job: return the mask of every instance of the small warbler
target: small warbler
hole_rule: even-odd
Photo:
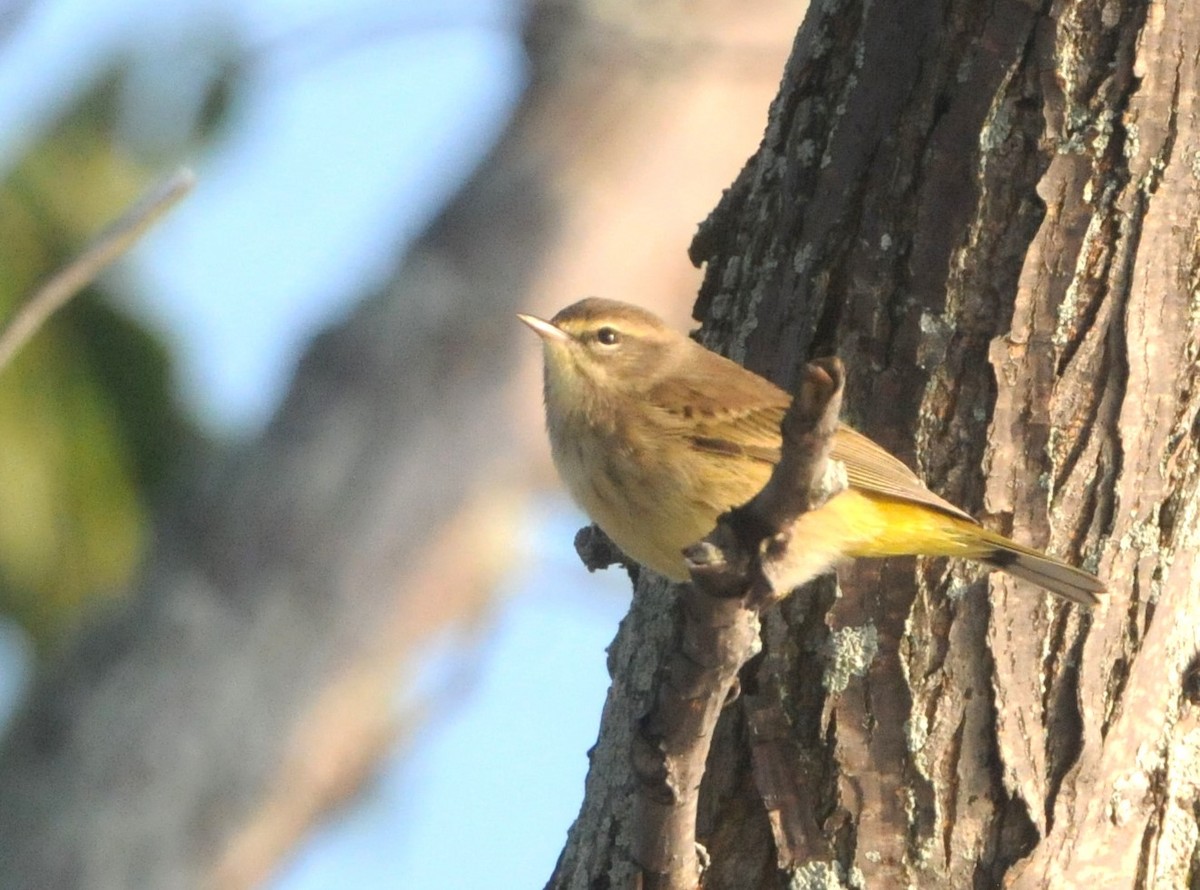
[[[689,578],[682,550],[711,532],[720,513],[746,502],[763,488],[781,452],[781,421],[792,397],[772,383],[674,331],[649,311],[617,301],[587,298],[562,310],[550,322],[523,314],[517,316],[543,339],[546,418],[554,462],[573,498],[628,557],[677,582]],[[800,519],[790,546],[804,548],[806,574],[811,578],[829,571],[847,558],[910,555],[954,556],[983,562],[1079,604],[1095,605],[1105,586],[1092,575],[980,526],[971,516],[930,491],[907,466],[863,435],[842,424],[836,432],[831,458],[844,464],[849,487]]]

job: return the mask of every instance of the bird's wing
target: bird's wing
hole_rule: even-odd
[[[689,357],[686,373],[666,375],[646,392],[647,402],[669,417],[669,425],[677,435],[686,436],[696,449],[721,454],[736,455],[771,464],[779,462],[782,418],[791,402],[791,395],[764,378],[723,357],[697,346]],[[975,523],[969,514],[930,491],[910,468],[866,436],[841,423],[835,435],[831,457],[845,464],[848,483],[857,489],[931,507]]]
[[[932,507],[960,518],[976,522],[969,514],[930,491],[909,467],[866,436],[841,423],[835,436],[831,457],[845,464],[848,483],[854,488]]]
[[[645,396],[647,403],[656,409],[672,434],[685,438],[698,450],[721,454],[741,456],[773,466],[779,460],[781,439],[780,425],[792,397],[770,382],[723,357],[697,346],[688,357],[686,373],[668,374],[650,387]]]

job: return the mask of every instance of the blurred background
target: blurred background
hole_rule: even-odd
[[[196,169],[198,188],[123,261],[46,326],[0,377],[0,724],[8,730],[0,751],[0,885],[8,886],[536,887],[546,881],[578,805],[608,680],[604,652],[628,603],[629,583],[621,571],[588,575],[570,546],[582,517],[560,496],[542,433],[538,344],[512,312],[547,315],[589,293],[641,302],[685,329],[699,276],[685,253],[693,232],[757,146],[804,4],[770,0],[515,3],[510,0],[268,0],[0,0],[0,318],[152,183],[181,162]]]

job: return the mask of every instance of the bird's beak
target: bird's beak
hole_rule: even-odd
[[[571,340],[571,336],[561,329],[549,322],[531,315],[517,313],[518,319],[528,326],[545,341],[550,342],[554,341],[567,342]]]

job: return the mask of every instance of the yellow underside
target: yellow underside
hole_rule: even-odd
[[[813,576],[829,570],[847,558],[916,555],[978,557],[994,549],[992,532],[933,508],[849,489],[834,497],[821,508],[800,517],[793,538],[810,556]],[[645,509],[611,514],[598,504],[586,505],[593,517],[629,556],[659,573],[678,581],[689,577],[680,551],[709,533],[716,521],[716,512],[701,516],[692,503],[687,510],[665,498]],[[656,521],[644,521],[651,515]]]
[[[984,528],[927,506],[851,489],[838,495],[820,509],[804,518],[804,527],[812,526],[815,535],[835,534],[847,543],[842,553],[851,557],[877,557],[913,555],[968,557],[984,555],[994,549],[993,535]]]

